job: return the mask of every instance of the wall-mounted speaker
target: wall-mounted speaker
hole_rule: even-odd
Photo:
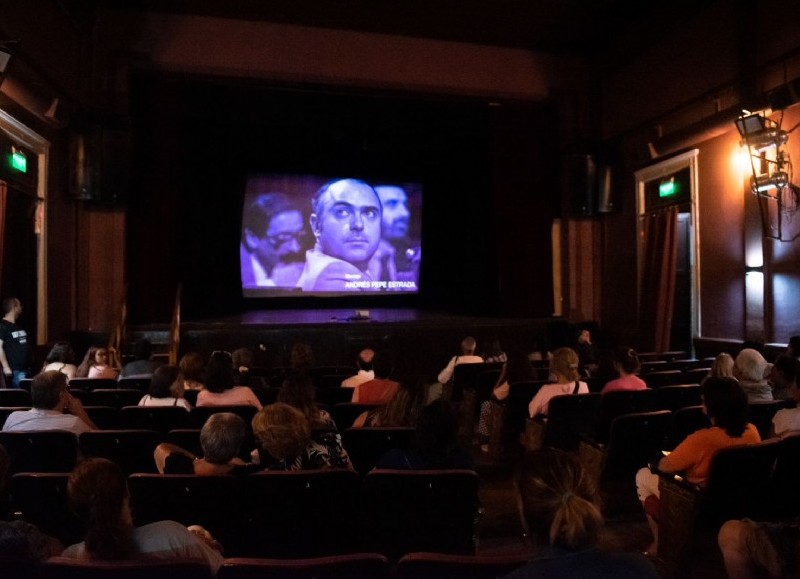
[[[566,157],[566,186],[570,203],[570,212],[573,217],[586,217],[596,215],[596,190],[597,166],[591,154],[571,154]]]

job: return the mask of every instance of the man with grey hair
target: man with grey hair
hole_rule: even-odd
[[[316,240],[315,247],[307,252],[305,266],[297,284],[304,291],[343,291],[347,292],[372,289],[372,277],[368,271],[369,262],[376,250],[381,238],[381,205],[378,195],[372,187],[363,181],[348,178],[336,180],[323,185],[312,198],[312,211],[309,221]]]

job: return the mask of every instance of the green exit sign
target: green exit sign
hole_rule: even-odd
[[[11,166],[13,169],[23,173],[27,173],[27,160],[24,154],[18,151],[13,151],[11,157]]]
[[[659,185],[659,198],[666,198],[675,196],[679,192],[679,188],[674,178],[669,178],[671,179],[661,181]]]

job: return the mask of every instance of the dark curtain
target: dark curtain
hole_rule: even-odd
[[[643,344],[652,344],[652,351],[661,352],[670,350],[670,338],[674,306],[677,245],[677,227],[678,207],[672,206],[644,216],[644,257],[639,319]]]

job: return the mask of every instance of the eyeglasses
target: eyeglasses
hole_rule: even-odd
[[[274,235],[265,237],[272,247],[277,247],[285,243],[290,242],[295,239],[298,243],[302,243],[307,238],[307,231],[302,230],[298,232],[284,232]]]

